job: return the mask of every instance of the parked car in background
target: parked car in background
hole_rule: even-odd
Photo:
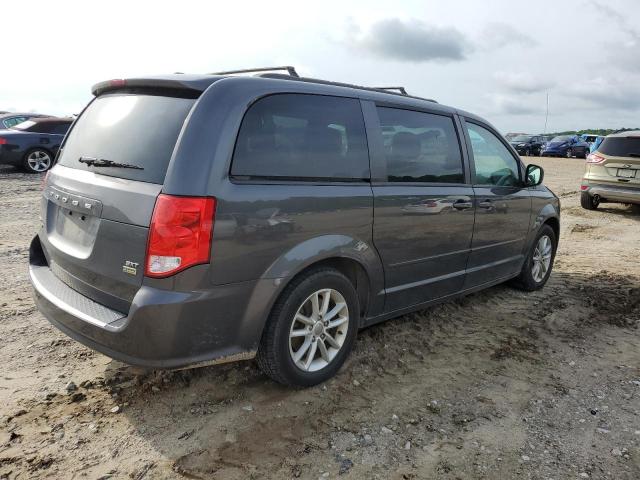
[[[6,129],[11,128],[31,118],[38,118],[47,117],[47,115],[38,114],[32,113],[5,113],[0,115],[0,129]]]
[[[605,137],[606,136],[596,136],[596,137],[590,145],[590,152],[592,153],[597,150],[603,141]]]
[[[7,130],[0,130],[0,164],[8,164],[21,167],[30,173],[39,173],[47,171],[51,166],[61,143],[72,122],[71,118],[43,117],[27,120]]]
[[[640,130],[636,131],[628,131],[606,136],[596,151],[588,156],[585,166],[585,173],[581,185],[581,204],[583,208],[594,211],[602,202],[625,203],[640,205]]]
[[[586,158],[589,153],[589,144],[576,135],[564,135],[560,136],[557,136],[545,144],[541,152],[540,156],[553,156],[560,157],[560,156],[569,158],[574,157]]]
[[[544,143],[542,136],[538,135],[519,135],[509,140],[511,144],[518,153],[518,154],[526,156],[539,156],[542,147]]]
[[[96,97],[76,120],[43,187],[42,224],[30,247],[30,276],[39,310],[57,327],[80,342],[125,362],[159,369],[195,366],[256,357],[264,372],[281,383],[310,386],[333,377],[348,356],[359,329],[447,299],[511,280],[527,292],[543,288],[551,272],[559,234],[559,199],[543,185],[543,170],[536,165],[526,165],[495,128],[478,116],[417,97],[290,75],[239,77],[220,75],[171,75],[100,83],[92,89]]]

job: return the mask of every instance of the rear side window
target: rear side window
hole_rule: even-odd
[[[91,171],[110,176],[159,184],[163,183],[171,156],[185,119],[194,104],[195,99],[151,95],[115,93],[98,97],[92,102],[78,119],[67,137],[58,163],[67,167]],[[110,167],[95,167],[78,162],[81,157],[104,159],[139,166],[144,170]]]
[[[380,121],[387,165],[387,179],[392,182],[464,183],[462,158],[458,139],[452,117],[385,107],[377,107]]]
[[[10,128],[27,120],[27,117],[13,117],[15,118],[10,118],[3,121],[3,126],[4,124],[5,128]]]
[[[237,139],[231,171],[231,175],[283,179],[335,180],[340,181],[369,179],[368,152],[362,111],[358,100],[346,98],[303,94],[277,94],[258,100],[245,114]]]
[[[607,155],[624,157],[629,156],[640,156],[640,137],[605,137],[598,149],[599,152]]]

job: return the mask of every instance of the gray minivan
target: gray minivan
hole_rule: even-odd
[[[334,375],[350,352],[360,328],[509,280],[526,291],[543,287],[551,273],[559,235],[559,199],[542,184],[543,170],[533,164],[526,167],[506,140],[482,118],[432,101],[386,91],[275,73],[241,76],[228,73],[217,75],[176,75],[109,81],[93,87],[94,98],[75,121],[43,186],[42,227],[30,246],[30,275],[38,308],[57,328],[80,342],[119,361],[152,368],[181,368],[256,357],[265,373],[282,384],[314,385]]]

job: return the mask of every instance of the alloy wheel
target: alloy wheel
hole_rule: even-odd
[[[535,282],[539,283],[543,281],[550,267],[552,254],[552,243],[550,237],[546,235],[542,235],[538,241],[534,250],[533,254],[532,271],[531,269],[532,276]]]
[[[37,172],[43,172],[49,169],[51,165],[51,158],[49,154],[41,150],[36,150],[27,155],[27,162],[28,166],[32,171]]]
[[[339,291],[332,289],[322,289],[311,294],[299,307],[292,322],[289,334],[289,351],[294,364],[300,369],[307,372],[313,372],[323,369],[333,361],[340,351],[346,339],[349,326],[349,311],[346,301]]]

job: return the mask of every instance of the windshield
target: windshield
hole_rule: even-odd
[[[552,139],[552,142],[565,142],[570,141],[573,137],[571,136],[566,135],[562,136],[557,136]]]
[[[185,119],[196,99],[125,93],[114,93],[98,97],[92,102],[75,123],[66,140],[58,163],[66,167],[92,171],[100,174],[153,183],[162,184],[179,134]],[[105,166],[98,167],[78,161],[81,157],[135,165],[142,169],[127,169]]]
[[[36,122],[32,120],[27,120],[11,127],[12,129],[19,130],[28,130],[28,129],[36,124]]]
[[[640,155],[640,137],[606,137],[602,142],[598,149],[599,152],[606,155],[617,156],[631,156],[629,154]]]
[[[512,142],[528,142],[532,137],[533,136],[525,135],[518,135],[512,139]]]

